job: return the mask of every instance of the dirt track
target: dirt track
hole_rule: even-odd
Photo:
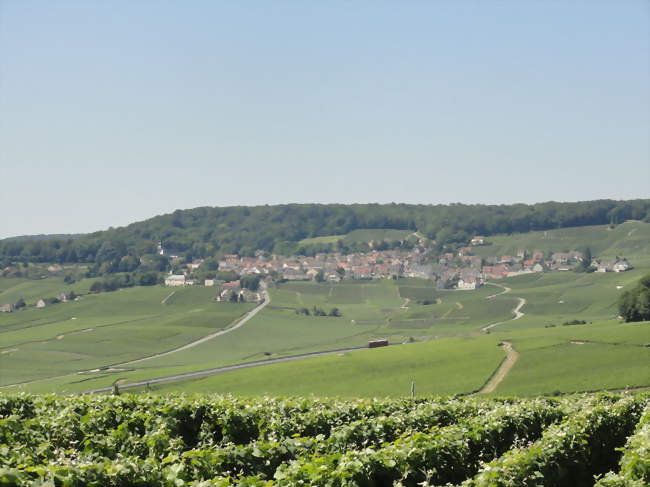
[[[508,374],[517,361],[520,355],[512,346],[511,342],[503,342],[501,345],[506,353],[506,357],[488,381],[477,393],[482,394],[493,392],[496,388]]]

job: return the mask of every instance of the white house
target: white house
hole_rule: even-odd
[[[186,284],[186,279],[185,275],[170,275],[165,278],[165,285],[170,287],[183,286]]]
[[[457,285],[457,289],[462,290],[472,290],[476,289],[479,285],[478,279],[470,277],[465,277],[467,278],[462,278],[459,280]]]
[[[613,264],[612,268],[614,272],[624,272],[631,269],[632,267],[627,261],[626,259],[620,259],[622,260],[618,260]]]
[[[45,301],[43,299],[39,299],[36,304],[36,308],[44,308],[46,305]]]

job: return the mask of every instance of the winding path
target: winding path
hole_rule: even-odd
[[[515,350],[510,342],[505,341],[500,344],[506,353],[506,358],[502,361],[500,365],[490,378],[478,392],[480,394],[492,393],[496,388],[508,374],[517,361],[520,355],[520,353]]]
[[[518,305],[511,311],[515,316],[509,320],[506,320],[489,324],[481,329],[481,332],[488,333],[490,329],[502,324],[519,319],[525,315],[521,310],[523,306],[527,303],[526,299],[519,297],[517,299],[519,300]],[[485,283],[495,286],[501,287],[504,291],[486,297],[486,299],[492,299],[496,297],[507,293],[511,291],[511,288],[499,284],[493,283]]]

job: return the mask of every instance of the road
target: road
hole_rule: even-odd
[[[241,327],[251,319],[272,301],[265,283],[261,283],[262,288],[263,302],[252,310],[248,312],[233,326],[205,336],[177,348],[142,358],[124,362],[111,364],[104,368],[114,368],[141,362],[148,360],[165,356],[192,348],[198,345],[235,330]],[[54,379],[99,371],[101,369],[92,369],[90,370],[82,370],[58,376],[56,376],[0,386],[0,389],[39,382],[45,382]],[[172,296],[175,292],[173,292],[163,301]]]
[[[506,357],[502,362],[499,367],[485,385],[479,390],[478,394],[483,394],[493,392],[496,388],[508,374],[517,361],[520,355],[512,346],[510,342],[505,341],[501,345],[506,353]]]
[[[315,352],[258,361],[203,370],[163,377],[123,384],[118,385],[120,390],[129,388],[142,387],[150,385],[180,380],[200,377],[247,368],[262,366],[325,355],[348,352],[366,349],[369,347],[366,346],[362,347],[357,347]],[[112,391],[114,387],[110,386],[83,392],[87,394]]]
[[[522,307],[528,302],[524,298],[518,297],[517,299],[519,300],[518,304],[512,311],[515,316],[512,319],[499,322],[492,323],[480,329],[483,333],[488,333],[490,329],[502,324],[519,319],[525,315],[525,313],[521,312]],[[507,293],[511,291],[511,288],[499,284],[493,283],[485,283],[487,284],[499,287],[503,289],[503,291],[493,295],[486,297],[486,299],[492,299],[496,297]]]
[[[252,310],[248,312],[234,325],[230,327],[205,336],[189,343],[171,350],[146,357],[130,361],[110,365],[113,367],[117,367],[125,365],[129,365],[156,358],[158,358],[182,351],[189,349],[213,339],[217,337],[233,331],[241,327],[251,319],[271,302],[270,294],[267,291],[265,283],[261,283],[263,299],[263,302]]]

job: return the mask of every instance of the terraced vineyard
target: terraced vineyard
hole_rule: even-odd
[[[20,395],[0,397],[0,485],[112,486],[151,485],[174,486],[285,486],[302,485],[331,486],[592,486],[641,486],[650,483],[649,427],[650,423],[650,395],[631,396],[608,394],[520,400],[464,398],[395,399],[356,399],[274,398],[240,399],[218,396],[91,396],[75,397]]]

